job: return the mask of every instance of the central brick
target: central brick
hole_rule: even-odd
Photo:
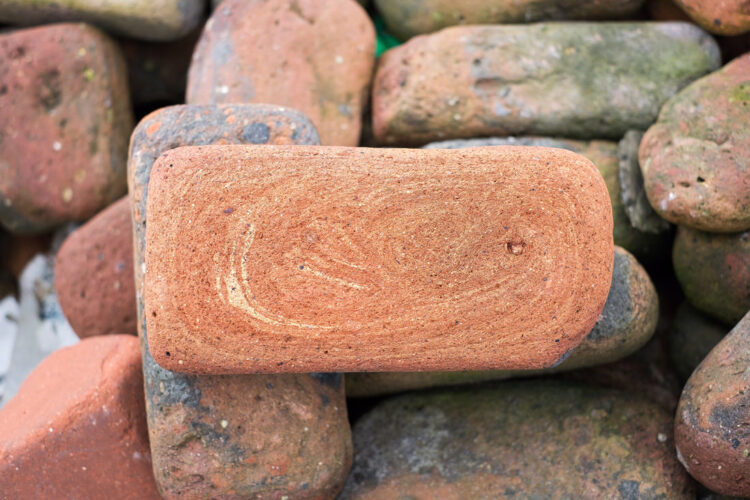
[[[402,150],[319,147],[208,146],[179,148],[164,154],[154,166],[148,191],[145,307],[151,354],[166,369],[190,373],[260,373],[326,371],[396,371],[541,368],[556,364],[590,332],[606,301],[612,273],[612,211],[605,183],[592,163],[579,155],[558,149],[499,147],[453,150]]]

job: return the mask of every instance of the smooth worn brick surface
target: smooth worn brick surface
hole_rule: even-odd
[[[457,26],[416,38],[383,54],[374,77],[372,95],[373,133],[380,144],[419,145],[443,139],[521,134],[586,139],[620,139],[630,129],[645,129],[655,120],[663,103],[695,79],[717,68],[720,63],[719,47],[708,34],[689,23],[545,23],[526,25]]]
[[[605,303],[611,280],[613,252],[611,207],[605,183],[592,163],[579,155],[559,149],[498,147],[457,150],[393,150],[360,148],[218,146],[176,149],[162,156],[155,165],[149,188],[145,296],[151,354],[164,368],[193,373],[230,373],[324,371],[395,371],[545,367],[556,363],[590,331]]]
[[[85,220],[126,193],[127,144],[133,123],[124,61],[115,43],[96,29],[82,24],[59,24],[0,34],[0,182],[0,223],[13,232],[29,233],[46,231],[65,222]]]
[[[124,197],[100,213],[70,235],[58,251],[55,262],[55,286],[60,305],[66,318],[77,335],[82,338],[97,335],[116,333],[136,334],[136,306],[132,251],[133,239],[129,197]]]
[[[352,0],[225,0],[215,11],[205,28],[195,52],[188,79],[187,100],[188,104],[265,103],[292,107],[306,114],[318,128],[322,145],[357,146],[360,137],[362,113],[366,101],[375,60],[375,33],[372,23],[362,7]]]

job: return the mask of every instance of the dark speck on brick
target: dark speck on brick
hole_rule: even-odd
[[[622,500],[637,500],[640,498],[639,491],[640,484],[638,481],[628,480],[624,480],[619,483],[618,487],[618,491]]]
[[[254,123],[244,127],[241,137],[243,141],[253,144],[264,144],[268,143],[270,136],[270,128],[264,123]]]

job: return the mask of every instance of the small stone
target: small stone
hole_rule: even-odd
[[[673,249],[673,263],[675,273],[689,302],[699,310],[729,325],[736,324],[750,309],[750,231],[732,234],[707,233],[680,226],[677,233]]]
[[[19,392],[0,412],[0,481],[3,497],[10,498],[102,498],[103,493],[119,498],[159,499],[152,472],[144,409],[141,364],[137,338],[125,335],[113,335],[88,339],[74,346],[59,350],[47,357],[24,382]]]
[[[542,135],[583,139],[620,139],[630,129],[644,130],[655,121],[662,105],[687,84],[720,66],[720,56],[717,44],[710,36],[695,26],[687,23],[546,23],[527,25],[465,26],[449,28],[434,34],[417,37],[381,55],[373,84],[372,112],[374,138],[382,144],[421,145],[434,140],[516,134]],[[452,107],[446,103],[445,95],[459,97],[459,103]],[[455,113],[465,117],[460,121],[452,120]]]
[[[245,497],[287,496],[300,499],[333,498],[343,486],[351,464],[352,447],[342,377],[334,374],[299,374],[284,376],[188,376],[165,370],[155,363],[149,353],[143,301],[143,292],[147,194],[152,165],[163,152],[183,145],[263,143],[270,145],[319,143],[318,134],[310,120],[298,111],[271,105],[182,105],[161,109],[144,118],[133,133],[129,166],[129,180],[134,226],[134,254],[139,331],[142,342],[147,413],[155,476],[161,492],[166,500],[189,496],[217,498],[234,497],[240,490]]]
[[[710,353],[697,368],[685,386],[676,415],[675,436],[678,457],[690,474],[701,483],[712,490],[722,494],[743,497],[750,497],[750,435],[748,424],[750,420],[750,314],[747,314],[735,327]]]
[[[24,25],[36,25],[64,20],[90,23],[110,32],[130,37],[156,41],[167,41],[183,37],[198,25],[202,17],[204,6],[203,0],[160,0],[156,2],[149,0],[118,0],[116,2],[97,0],[4,0],[0,5],[0,23]]]
[[[55,266],[55,284],[60,305],[72,328],[80,338],[115,333],[137,334],[135,292],[132,250],[133,240],[129,198],[124,197],[100,213],[68,237],[57,254]]]
[[[417,35],[431,33],[453,25],[508,24],[529,23],[543,21],[620,19],[631,17],[638,12],[644,0],[611,0],[562,2],[556,0],[376,0],[375,4],[389,31],[402,40],[406,40]]]
[[[82,24],[59,24],[0,34],[0,155],[3,174],[0,178],[0,223],[15,233],[40,233],[69,221],[85,220],[123,195],[126,190],[126,154],[132,119],[124,63],[117,45],[97,30]],[[89,79],[84,74],[87,69],[93,69],[96,77]]]
[[[590,332],[606,301],[613,272],[612,215],[606,184],[593,164],[582,156],[561,149],[508,147],[438,150],[321,147],[207,146],[175,149],[159,157],[151,176],[147,212],[145,302],[151,354],[162,367],[182,372],[211,374],[328,371],[383,371],[544,368],[556,363]]]
[[[683,381],[688,379],[698,365],[724,337],[728,331],[728,328],[703,314],[694,308],[685,301],[678,309],[669,330],[669,350],[672,363]]]
[[[695,82],[666,103],[656,123],[646,133],[640,146],[640,161],[648,197],[654,209],[663,217],[673,223],[711,232],[736,232],[750,229],[750,53],[733,61],[720,70]]]
[[[273,0],[261,2],[242,0],[225,0],[208,21],[195,52],[188,77],[187,100],[188,104],[253,103],[266,103],[293,107],[305,113],[317,127],[323,145],[356,146],[360,139],[361,117],[372,75],[375,53],[375,32],[371,21],[362,7],[352,0]]]
[[[693,485],[674,454],[671,415],[658,406],[638,396],[615,391],[547,380],[539,382],[503,383],[484,388],[414,393],[385,401],[361,418],[354,427],[355,458],[353,468],[340,500],[414,498],[465,499],[482,498],[647,498],[694,499]]]
[[[596,324],[579,346],[572,350],[562,362],[555,366],[541,370],[471,371],[455,372],[351,373],[346,376],[347,397],[365,397],[429,387],[454,385],[491,380],[496,380],[569,371],[585,367],[612,362],[630,355],[643,346],[654,334],[658,320],[659,304],[657,293],[646,271],[633,256],[623,249],[616,247],[612,280],[606,304]]]
[[[675,0],[678,5],[697,23],[710,32],[721,35],[738,35],[750,31],[750,10],[746,0]]]

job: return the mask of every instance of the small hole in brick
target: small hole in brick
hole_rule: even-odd
[[[165,353],[167,357],[171,357],[171,353],[168,351],[165,352]]]
[[[523,241],[511,241],[507,243],[507,248],[510,253],[514,255],[519,255],[523,253],[526,245]]]
[[[699,177],[696,178],[697,182],[701,183],[705,182],[705,179],[699,176]]]

